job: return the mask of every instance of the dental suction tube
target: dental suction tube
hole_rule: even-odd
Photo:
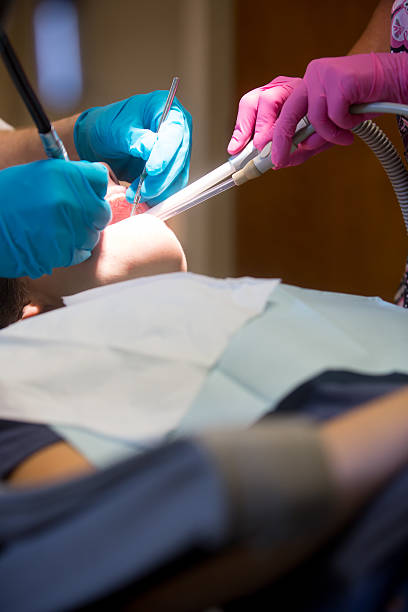
[[[240,153],[234,156],[230,157],[228,161],[160,203],[149,209],[145,214],[151,214],[163,220],[166,220],[212,197],[225,190],[220,187],[231,182],[230,178],[226,181],[227,177],[229,177],[251,159],[256,156],[258,152],[251,141]],[[211,188],[211,195],[208,195],[208,188]],[[234,187],[234,182],[230,185]],[[222,190],[217,192],[217,188]]]
[[[221,166],[149,210],[146,214],[153,214],[164,221],[199,204],[235,186],[240,185],[252,179],[260,176],[273,167],[270,156],[271,143],[268,143],[260,153],[254,148],[252,141],[240,153]],[[372,120],[366,120],[351,130],[357,135],[368,145],[379,160],[388,176],[392,185],[397,199],[400,205],[406,229],[408,234],[408,172],[398,152],[383,131]],[[358,104],[350,107],[350,113],[355,114],[388,114],[401,115],[408,118],[408,105],[385,102],[378,102],[367,104]],[[293,142],[293,150],[302,142],[316,131],[305,116],[298,124]]]

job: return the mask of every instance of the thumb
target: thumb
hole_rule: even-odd
[[[146,129],[135,128],[131,130],[129,148],[130,153],[133,157],[137,157],[141,158],[146,161],[149,157],[157,139],[157,133],[151,131],[151,130]]]
[[[97,233],[96,242],[92,236],[93,247],[86,247],[86,249],[93,248],[98,240],[99,232],[110,222],[112,215],[110,205],[105,198],[107,191],[109,173],[107,168],[103,163],[80,162],[67,162],[74,163],[87,182],[87,190],[80,189],[80,193],[85,197],[80,198],[83,207],[86,212],[87,226]],[[80,258],[77,263],[84,260],[86,252],[76,254]],[[94,197],[88,197],[90,190]]]

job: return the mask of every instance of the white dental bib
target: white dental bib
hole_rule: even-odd
[[[187,411],[182,415],[173,435],[180,435],[227,426],[247,427],[274,408],[281,399],[306,380],[328,369],[338,369],[370,374],[385,374],[397,371],[408,374],[408,310],[387,303],[380,299],[303,289],[281,284],[272,294],[265,309],[235,332],[217,363],[208,372],[203,383]],[[56,430],[94,463],[101,466],[135,452],[144,450],[143,446],[136,444],[129,445],[120,440],[97,435],[78,428],[64,427]]]
[[[250,319],[262,311],[269,296],[279,281],[273,280],[237,279],[218,280],[188,273],[175,273],[140,279],[90,291],[78,296],[66,299],[68,307],[17,323],[0,332],[0,418],[78,427],[121,440],[145,444],[164,436],[175,429],[191,405],[206,377],[225,349],[231,336]]]

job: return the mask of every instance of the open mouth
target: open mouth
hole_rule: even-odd
[[[112,218],[109,224],[114,224],[129,217],[132,209],[132,203],[129,203],[126,198],[126,192],[127,188],[125,186],[109,181],[107,192],[105,199],[109,202],[112,212]],[[144,212],[150,208],[147,204],[140,202],[135,209],[135,214],[139,214]]]

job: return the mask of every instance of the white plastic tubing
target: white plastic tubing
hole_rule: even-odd
[[[257,156],[252,142],[238,155],[232,158],[224,164],[169,198],[162,203],[150,209],[150,213],[161,218],[166,219],[195,205],[233,185],[235,180],[226,181],[222,184],[216,186],[213,190],[208,188],[225,179],[235,170],[241,169],[241,173],[246,174],[246,169],[255,164],[258,171],[255,175],[260,175],[272,167],[268,146]],[[384,132],[372,120],[366,120],[354,128],[353,132],[363,140],[371,149],[379,160],[389,178],[400,206],[406,229],[408,234],[408,172],[399,154]],[[385,102],[354,105],[350,107],[350,112],[354,114],[390,114],[401,115],[408,118],[408,105],[404,105]],[[308,125],[297,130],[294,143],[298,144],[315,131],[305,117],[303,122]],[[207,189],[210,196],[199,197]],[[254,178],[254,174],[248,176],[244,181]]]

